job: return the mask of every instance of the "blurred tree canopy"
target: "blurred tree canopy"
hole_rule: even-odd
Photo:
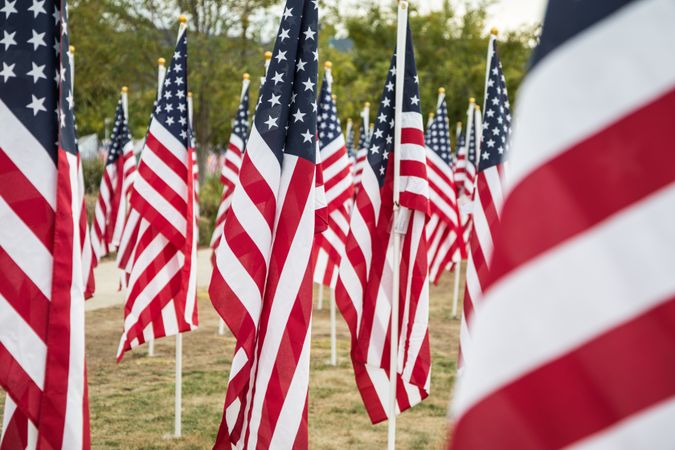
[[[251,73],[251,98],[256,98],[263,69],[263,52],[272,49],[282,7],[282,1],[262,0],[73,0],[70,5],[71,39],[76,48],[76,88],[78,129],[81,134],[96,133],[103,138],[106,118],[112,118],[121,86],[129,86],[130,127],[135,138],[143,138],[156,92],[158,56],[170,60],[178,26],[177,18],[182,13],[188,15],[189,33],[189,87],[194,97],[194,118],[201,174],[208,151],[218,152],[226,148],[231,126],[231,119],[237,108],[243,72]],[[412,5],[410,20],[415,47],[423,109],[424,113],[434,111],[438,87],[445,87],[450,120],[464,120],[468,98],[473,96],[482,102],[488,34],[487,2],[476,5],[445,0],[438,11],[421,15]],[[320,60],[333,62],[334,92],[337,96],[338,110],[344,124],[348,117],[357,118],[364,101],[372,102],[371,115],[375,115],[395,41],[396,3],[386,6],[379,0],[360,1],[358,10],[347,9],[337,1],[325,2],[320,11]],[[537,28],[526,28],[501,35],[499,49],[511,98],[515,96],[538,32]]]

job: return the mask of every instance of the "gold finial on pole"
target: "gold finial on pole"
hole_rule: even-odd
[[[497,36],[498,34],[498,29],[495,27],[494,26],[491,30],[491,35]]]
[[[438,90],[438,93],[441,94],[445,94],[446,91],[444,87],[440,87]]]
[[[470,98],[469,99],[469,103],[474,104],[475,104],[475,99],[476,98],[472,97]]]
[[[244,73],[243,76],[243,80],[249,80],[250,78],[250,77],[249,73]]]
[[[333,102],[335,102],[337,99],[337,95],[333,94],[332,97]]]
[[[179,18],[179,23],[183,24],[187,23],[187,17],[185,15],[181,15]]]
[[[265,61],[266,59],[268,61],[272,59],[272,55],[273,55],[271,51],[267,51],[264,53]]]
[[[187,95],[188,97],[192,97],[192,92],[190,91],[188,91]]]
[[[69,47],[69,52],[72,54],[76,53],[75,52],[75,46],[71,45]]]
[[[324,65],[324,68],[328,70],[332,69],[332,65],[333,65],[331,61],[326,61]]]
[[[370,106],[370,102],[365,102],[364,104],[364,108],[369,108]]]
[[[128,88],[127,86],[123,86],[121,89],[122,94],[123,93],[127,93],[128,92]]]
[[[160,57],[157,61],[158,65],[162,65],[161,66],[165,65],[166,60],[164,59],[166,58]]]

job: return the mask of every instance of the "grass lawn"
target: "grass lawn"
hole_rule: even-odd
[[[184,335],[183,380],[183,439],[172,439],[174,414],[174,338],[161,338],[155,345],[156,357],[148,358],[145,346],[127,354],[119,365],[114,362],[121,331],[122,306],[87,312],[87,351],[92,440],[95,449],[211,449],[220,422],[229,368],[235,342],[229,333],[223,337],[217,335],[218,316],[211,306],[205,291],[199,291],[200,330]],[[328,365],[330,352],[328,296],[327,290],[323,311],[314,311],[313,318],[309,407],[309,440],[311,449],[380,449],[386,447],[387,423],[371,426],[355,384],[349,353],[349,337],[347,328],[338,312],[338,366]],[[459,325],[451,316],[452,274],[444,274],[439,287],[431,287],[430,333],[431,337],[432,363],[431,395],[425,401],[398,417],[397,449],[437,449],[443,447],[446,435],[448,404],[455,373]]]

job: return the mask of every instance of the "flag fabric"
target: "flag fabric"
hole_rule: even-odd
[[[0,448],[57,448],[80,449],[90,448],[90,440],[84,341],[84,295],[80,223],[82,202],[79,192],[78,155],[73,111],[72,70],[67,53],[69,46],[66,2],[43,1],[31,10],[7,1],[0,16],[0,28],[4,36],[0,54],[2,85],[0,92],[0,121],[3,125],[0,141],[0,304],[0,385],[7,393]]]
[[[470,323],[471,349],[454,402],[455,426],[452,448],[536,449],[551,448],[671,448],[675,438],[672,420],[675,414],[675,280],[672,273],[675,266],[675,144],[662,133],[670,128],[675,114],[675,61],[669,56],[675,37],[675,4],[667,0],[646,0],[627,2],[549,2],[542,35],[519,94],[506,197],[494,238],[494,250],[482,296],[474,297],[475,313]]]
[[[209,290],[212,303],[235,337],[236,343],[225,401],[223,416],[214,449],[243,448],[308,448],[308,406],[310,330],[312,307],[312,248],[317,222],[315,218],[320,198],[317,136],[318,12],[317,2],[306,0],[288,0],[285,6],[266,80],[261,89],[261,100],[256,111],[229,213],[225,220],[222,238],[216,252],[214,269]]]
[[[462,233],[454,180],[454,174],[451,167],[452,157],[445,93],[439,93],[439,105],[427,132],[429,138],[425,140],[428,171],[431,215],[426,227],[428,245],[428,256],[430,276],[430,280],[437,284],[444,269],[461,260],[465,247]]]
[[[137,220],[137,235],[128,282],[124,317],[124,329],[117,356],[119,362],[125,352],[148,341],[196,329],[198,323],[196,297],[196,218],[194,212],[193,152],[188,121],[187,86],[187,30],[185,25],[181,25],[175,50],[163,84],[162,93],[155,107],[130,196],[131,213],[128,220]]]
[[[369,107],[365,107],[361,115],[361,122],[358,145],[356,151],[356,157],[354,173],[354,184],[356,190],[360,185],[362,172],[366,163],[367,156],[370,139],[370,131],[368,124]]]
[[[92,242],[95,260],[99,261],[102,257],[115,250],[119,246],[127,213],[127,203],[136,169],[136,161],[133,152],[133,144],[121,96],[116,108],[114,124],[99,190],[99,194],[95,208],[95,213],[93,225]]]
[[[246,77],[243,81],[242,92],[238,109],[235,118],[233,122],[233,126],[228,147],[225,154],[225,161],[221,173],[221,181],[224,187],[215,223],[210,245],[212,249],[216,249],[221,239],[223,227],[227,211],[229,210],[235,185],[237,184],[242,160],[249,132],[249,90],[250,80]]]
[[[337,113],[337,109],[332,94],[332,77],[330,69],[326,69],[326,73],[320,90],[317,122],[319,133],[319,144],[324,187],[327,206],[326,212],[328,216],[327,229],[322,233],[317,235],[315,241],[316,263],[313,278],[315,282],[335,288],[340,260],[343,254],[349,228],[350,213],[352,208],[354,188],[352,174],[352,169]]]
[[[469,331],[475,304],[480,297],[489,279],[489,259],[493,251],[494,232],[499,222],[499,213],[503,202],[505,159],[511,127],[511,116],[509,100],[501,63],[497,50],[496,37],[491,35],[488,49],[486,86],[485,95],[486,119],[483,126],[475,193],[472,203],[470,216],[471,228],[468,242],[469,248],[462,321],[460,331],[460,366],[470,354],[471,339]],[[476,125],[472,117],[468,131],[475,136],[471,127]]]
[[[397,405],[399,411],[404,411],[428,396],[430,377],[430,356],[428,326],[428,274],[425,223],[429,209],[427,171],[418,83],[411,32],[407,32],[405,70],[397,70],[394,55],[386,81],[351,220],[345,255],[341,261],[336,292],[336,301],[351,333],[351,356],[357,384],[371,421],[375,423],[388,419],[389,349],[393,269],[393,232],[403,232],[400,260],[400,313],[397,324],[400,334],[397,376]],[[394,224],[393,201],[395,80],[396,76],[405,76],[401,123],[402,130],[400,164],[400,223]]]

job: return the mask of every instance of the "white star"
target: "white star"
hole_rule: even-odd
[[[302,33],[305,35],[305,39],[309,39],[314,40],[315,32],[310,29],[312,28],[308,26],[307,30]]]
[[[32,5],[28,10],[33,12],[35,19],[40,13],[44,13],[46,14],[44,7],[45,0],[33,0],[33,4]]]
[[[168,114],[168,112],[172,112],[173,110],[174,109],[172,104],[171,103],[167,103],[165,106],[165,110]]]
[[[311,144],[312,140],[312,136],[313,137],[312,133],[310,133],[309,129],[304,133],[300,135],[303,137],[303,143],[310,142]]]
[[[283,73],[279,73],[275,71],[275,74],[273,78],[272,76],[272,80],[273,80],[275,85],[280,82],[283,82]]]
[[[386,138],[386,142],[387,144],[391,144],[393,141],[393,139],[391,135],[388,135]]]
[[[379,147],[377,145],[373,145],[370,150],[372,154],[376,154],[379,153]]]
[[[187,134],[185,130],[181,130],[180,134],[181,138],[185,139],[187,138]]]
[[[395,86],[394,85],[391,81],[385,86],[387,90],[388,91],[390,92],[393,91]]]
[[[41,65],[39,66],[37,65],[33,62],[31,62],[32,66],[32,70],[26,73],[28,75],[33,77],[33,82],[36,83],[40,79],[46,79],[46,75],[45,77],[44,72],[45,65]]]
[[[185,117],[183,116],[181,116],[178,121],[180,124],[180,125],[184,126],[185,125],[187,121]]]
[[[384,107],[390,107],[391,101],[388,97],[385,97],[382,103]]]
[[[0,71],[0,75],[5,79],[2,81],[6,83],[7,80],[12,77],[16,77],[14,70],[15,64],[8,65],[4,62],[2,63],[3,67],[2,71]]]
[[[415,96],[410,99],[412,105],[419,105],[419,99],[416,94]]]
[[[69,105],[69,109],[73,109],[74,101],[72,90],[71,90],[66,98],[66,102],[67,101]]]
[[[63,35],[66,35],[67,33],[67,22],[62,22],[61,25],[61,30]]]
[[[292,97],[289,105],[295,103],[297,95],[297,93],[293,92],[292,95]]]
[[[180,86],[181,85],[183,84],[183,78],[181,77],[177,77],[175,80],[175,84]]]
[[[44,104],[45,98],[38,98],[34,95],[32,95],[32,102],[26,106],[29,108],[33,110],[33,113],[35,117],[39,111],[46,111]]]
[[[280,49],[275,57],[275,60],[276,58],[278,63],[280,63],[282,61],[288,60],[287,59],[285,55],[286,55],[286,51],[281,51]]]
[[[390,70],[390,72],[392,75],[393,76],[397,75],[396,74],[396,67],[392,67]]]
[[[291,29],[284,29],[282,28],[279,38],[281,41],[283,43],[285,39],[290,38],[289,34],[290,30]]]
[[[311,0],[311,2],[314,6],[315,11],[317,8],[318,10],[318,0]]]
[[[296,70],[299,71],[304,71],[305,69],[305,67],[304,66],[308,63],[301,60],[303,59],[299,59],[296,66]]]
[[[14,39],[16,32],[11,33],[11,34],[6,31],[3,31],[4,35],[2,40],[0,40],[0,44],[4,45],[6,51],[11,45],[15,45],[17,44],[15,40]]]
[[[270,115],[267,121],[263,123],[266,123],[264,124],[268,125],[268,130],[272,128],[272,127],[276,127],[278,126],[276,122],[277,122],[278,118],[274,118]]]
[[[304,115],[306,115],[306,113],[302,113],[299,108],[293,115],[293,116],[295,120],[294,122],[299,122],[297,121],[304,122]]]
[[[314,57],[314,61],[318,61],[319,57],[318,50],[315,50],[313,53]]]
[[[56,37],[54,40],[53,50],[54,49],[56,55],[59,55],[60,51],[60,43],[58,39]]]
[[[383,113],[381,113],[379,117],[378,115],[378,121],[382,123],[386,123],[387,119],[387,116]]]
[[[388,159],[388,157],[390,153],[391,152],[386,151],[384,152],[383,153],[383,159]]]
[[[163,97],[168,100],[169,99],[173,96],[172,92],[170,90],[166,90],[164,93]]]
[[[283,14],[283,19],[288,19],[286,18],[291,17],[293,16],[292,12],[293,8],[285,8],[285,10]]]
[[[383,131],[378,128],[375,132],[374,135],[377,139],[381,139],[383,136]]]
[[[313,110],[313,112],[317,112],[317,108],[318,109],[316,101],[315,100],[312,104]]]
[[[385,170],[384,166],[381,166],[379,170],[380,175],[384,175],[385,171]]]
[[[270,99],[267,101],[271,103],[271,107],[274,107],[276,103],[277,104],[280,104],[279,98],[280,100],[280,95],[276,95],[272,94]]]
[[[168,116],[166,120],[167,125],[169,125],[169,126],[173,125],[175,121],[172,116]]]
[[[41,46],[46,46],[44,39],[45,33],[37,33],[36,30],[32,30],[32,37],[26,42],[34,44],[33,45],[33,49],[36,50]]]
[[[494,147],[495,143],[495,141],[491,139],[486,142],[486,143],[489,148],[490,148]]]
[[[419,84],[419,79],[418,75],[415,75],[414,80],[416,84]]]
[[[305,86],[305,91],[309,90],[312,91],[313,91],[314,84],[309,78],[304,82],[301,83]]]
[[[173,55],[173,59],[179,59],[181,57],[181,53],[179,51],[175,51]]]
[[[63,110],[59,109],[58,114],[61,128],[65,128],[66,123],[65,120],[66,118],[64,112],[63,114]]]
[[[8,19],[11,14],[13,13],[17,13],[17,11],[15,7],[16,1],[11,1],[7,0],[6,2],[5,0],[5,4],[1,10],[0,8],[0,12],[5,14],[5,19]]]
[[[59,22],[60,18],[60,13],[59,9],[55,6],[54,5],[54,10],[52,15],[54,20],[54,25],[55,25]]]
[[[483,160],[489,160],[489,156],[490,157],[488,152],[483,152],[482,157]]]

